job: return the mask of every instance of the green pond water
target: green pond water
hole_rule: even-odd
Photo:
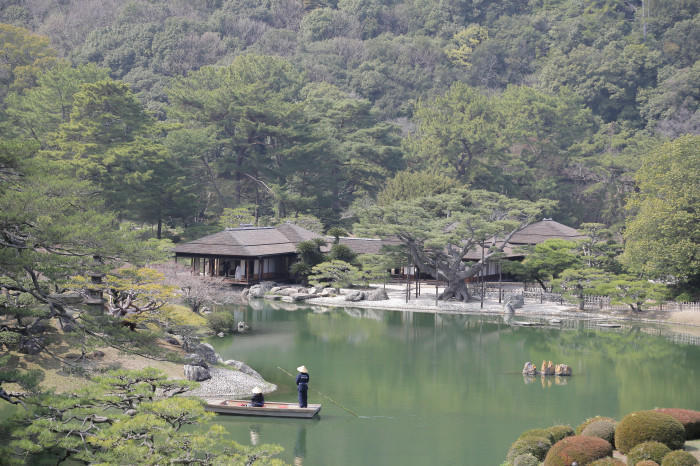
[[[313,310],[305,307],[294,310],[273,309],[266,304],[261,309],[236,308],[236,318],[250,322],[252,333],[210,340],[224,359],[244,360],[280,389],[266,396],[266,400],[296,400],[295,381],[277,367],[295,373],[295,367],[305,363],[311,374],[309,401],[324,404],[318,420],[299,420],[220,416],[215,420],[229,430],[233,439],[243,443],[275,443],[284,447],[283,460],[308,465],[500,465],[512,441],[525,429],[561,424],[576,425],[595,414],[619,418],[632,411],[657,407],[700,408],[700,346],[674,344],[662,336],[648,335],[641,326],[605,331],[587,329],[584,321],[565,321],[560,328],[511,327],[500,316],[448,315],[352,309]],[[539,366],[543,359],[571,365],[574,376],[566,378],[524,378],[520,372],[525,361],[531,360]],[[359,416],[355,416],[318,394],[316,389]]]

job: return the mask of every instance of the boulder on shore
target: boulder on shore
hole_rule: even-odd
[[[385,289],[381,288],[379,288],[370,291],[366,293],[366,300],[370,301],[374,301],[387,300],[389,299],[388,295]]]
[[[210,379],[211,377],[210,373],[208,368],[197,365],[183,365],[184,375],[187,380],[196,381],[202,381]]]
[[[201,356],[205,359],[207,363],[214,364],[218,362],[220,358],[218,354],[214,350],[213,346],[207,343],[199,343],[194,349],[195,353]]]
[[[242,361],[232,360],[226,360],[224,364],[238,370],[243,373],[263,380],[262,376],[256,371]]]
[[[366,293],[362,291],[356,290],[355,291],[351,291],[346,295],[345,296],[345,301],[355,302],[363,300],[366,298]]]

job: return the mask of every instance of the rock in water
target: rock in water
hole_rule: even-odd
[[[554,366],[551,361],[547,362],[543,360],[541,370],[542,375],[554,375]]]
[[[557,364],[555,368],[555,375],[560,376],[571,376],[572,372],[571,367],[565,364]]]
[[[209,369],[198,365],[197,366],[189,365],[184,365],[184,375],[187,380],[198,381],[202,381],[210,379],[211,377]]]
[[[522,371],[523,375],[531,375],[529,376],[537,375],[538,372],[536,366],[531,362],[529,361],[525,363],[525,364]]]

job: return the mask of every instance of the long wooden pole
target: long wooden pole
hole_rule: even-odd
[[[348,412],[356,417],[360,417],[359,416],[358,414],[342,405],[327,395],[315,389],[311,389],[315,392],[321,396],[327,399],[334,404],[344,410]],[[278,369],[286,374],[291,377],[294,378],[293,374],[284,369],[279,366],[277,366]]]

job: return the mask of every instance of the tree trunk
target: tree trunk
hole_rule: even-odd
[[[449,280],[448,284],[441,295],[439,297],[440,300],[447,300],[451,298],[455,298],[456,300],[465,302],[469,301],[471,297],[465,281],[463,279],[459,280]]]
[[[161,239],[162,231],[162,219],[159,215],[157,226],[157,239]]]

